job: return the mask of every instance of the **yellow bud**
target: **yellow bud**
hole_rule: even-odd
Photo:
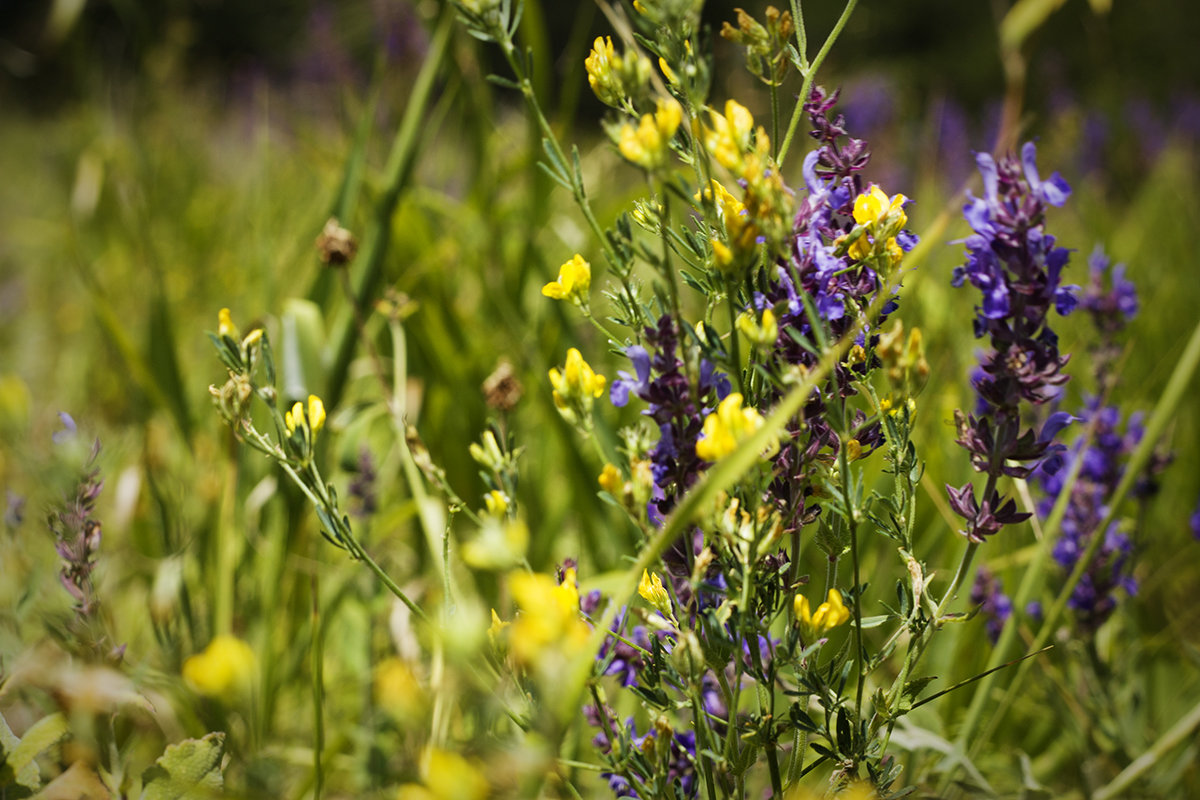
[[[484,495],[485,504],[487,512],[491,515],[498,518],[504,516],[509,506],[509,501],[506,494],[497,490],[493,490]]]
[[[606,463],[598,479],[600,487],[614,496],[618,496],[622,487],[624,482],[620,472],[616,466],[610,463]]]
[[[285,429],[290,436],[299,427],[303,426],[304,422],[304,411],[303,404],[298,401],[293,406],[291,410],[285,413]]]
[[[308,421],[312,431],[314,434],[323,428],[326,418],[326,412],[322,400],[315,395],[310,394],[308,398]]]
[[[202,694],[230,700],[248,690],[252,679],[256,661],[253,650],[244,641],[229,635],[221,635],[214,638],[205,650],[187,659],[182,668],[183,679],[196,691]]]
[[[237,338],[237,329],[232,320],[230,311],[227,307],[219,310],[218,321],[218,336],[229,336],[233,338]]]

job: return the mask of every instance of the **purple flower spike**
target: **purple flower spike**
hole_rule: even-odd
[[[1048,324],[1050,309],[1064,316],[1076,307],[1076,287],[1061,282],[1070,253],[1044,231],[1046,205],[1061,206],[1069,194],[1069,185],[1056,173],[1043,182],[1035,165],[1036,148],[1029,142],[1022,149],[1020,162],[1011,155],[998,161],[984,152],[975,157],[984,182],[984,197],[970,198],[963,211],[974,232],[966,241],[966,260],[951,276],[954,287],[969,283],[981,292],[974,325],[976,338],[988,337],[992,346],[971,378],[979,400],[973,415],[958,414],[958,443],[969,451],[974,469],[990,475],[989,487],[1002,475],[1024,478],[1040,464],[1044,475],[1053,475],[1063,464],[1065,448],[1052,440],[1072,418],[1068,413],[1053,414],[1040,429],[1021,429],[1025,405],[1043,405],[1057,396],[1068,377],[1061,371],[1068,358],[1058,352],[1058,337]],[[1015,505],[995,491],[977,503],[968,486],[950,492],[952,508],[968,521],[964,533],[975,542],[1028,515],[1015,512]]]

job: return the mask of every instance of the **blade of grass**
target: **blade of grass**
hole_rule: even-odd
[[[454,27],[456,12],[452,3],[445,3],[439,13],[427,57],[420,70],[407,104],[385,168],[384,191],[376,206],[373,230],[363,254],[356,262],[363,265],[355,289],[356,302],[361,308],[377,289],[391,236],[392,218],[401,196],[409,183],[420,143],[428,122],[427,114],[432,101],[434,82],[445,61],[451,33]],[[325,395],[326,404],[332,408],[340,401],[358,340],[353,315],[348,315],[338,337]]]

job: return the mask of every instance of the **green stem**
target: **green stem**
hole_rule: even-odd
[[[323,630],[321,623],[319,601],[319,578],[314,573],[311,579],[312,605],[312,616],[311,623],[313,640],[311,659],[315,740],[313,755],[314,783],[314,800],[320,800],[323,791],[324,777],[322,758],[325,742],[325,735],[323,713]]]
[[[814,79],[817,72],[844,28],[857,4],[857,0],[848,0],[838,20],[805,74],[803,84],[786,133],[784,141],[777,158],[777,164],[781,167],[785,160],[805,105],[809,97]],[[801,48],[806,46],[803,33],[803,25],[797,20],[797,37]],[[799,21],[798,9],[795,13]]]

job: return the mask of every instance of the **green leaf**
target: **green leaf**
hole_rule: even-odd
[[[223,778],[220,769],[224,751],[225,733],[215,732],[198,739],[189,739],[174,745],[168,746],[163,755],[143,773],[144,790],[141,795],[142,800],[169,800],[220,795],[223,789]]]
[[[68,735],[68,724],[62,714],[56,713],[39,720],[27,730],[24,737],[18,739],[8,726],[4,718],[0,715],[0,788],[4,797],[26,797],[41,786],[40,773],[34,758]]]

